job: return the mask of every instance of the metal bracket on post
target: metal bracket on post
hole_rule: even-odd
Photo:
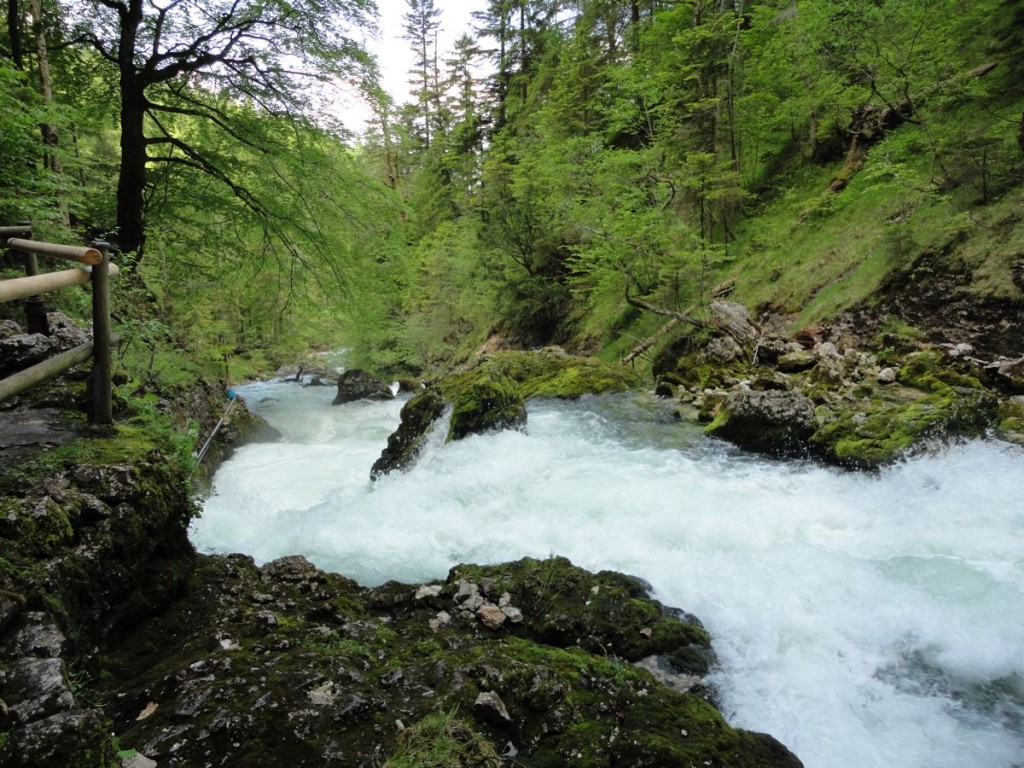
[[[112,408],[112,369],[109,282],[109,242],[97,241],[92,244],[103,255],[99,263],[91,267],[93,323],[93,366],[90,385],[89,423],[109,426],[113,423]]]

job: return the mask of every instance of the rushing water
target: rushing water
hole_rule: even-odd
[[[711,630],[722,667],[713,676],[728,718],[738,726],[771,733],[789,746],[809,768],[1009,768],[1024,764],[1024,452],[1001,443],[975,442],[902,463],[876,476],[754,459],[673,422],[662,404],[636,395],[529,404],[529,434],[511,432],[432,447],[412,471],[369,482],[369,469],[398,420],[401,402],[329,406],[334,390],[268,382],[240,388],[250,405],[284,433],[284,442],[246,446],[219,470],[202,517],[191,529],[200,550],[249,553],[261,562],[294,552],[368,585],[391,579],[414,582],[443,578],[452,564],[562,555],[589,569],[612,568],[649,580],[659,600],[697,614]]]

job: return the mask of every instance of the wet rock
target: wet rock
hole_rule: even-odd
[[[293,583],[314,582],[322,581],[323,573],[307,559],[299,555],[294,555],[279,558],[267,563],[259,569],[265,581],[280,581]]]
[[[376,400],[390,400],[394,397],[389,387],[370,373],[358,369],[354,369],[343,373],[338,378],[337,383],[338,391],[332,405],[339,405],[363,399]]]
[[[525,431],[527,416],[525,402],[516,385],[507,377],[495,374],[475,381],[455,396],[448,436],[448,440],[459,440],[474,434],[485,434],[509,429]]]
[[[414,464],[426,442],[428,434],[432,426],[445,412],[446,402],[439,392],[433,389],[429,389],[405,403],[401,412],[401,420],[398,429],[389,436],[387,446],[371,469],[371,479],[375,480],[390,472],[406,470]]]
[[[817,428],[813,401],[798,392],[774,391],[756,391],[745,389],[738,389],[729,394],[715,419],[706,429],[707,434],[727,440],[743,448],[773,456],[807,456],[809,452],[809,439]]]
[[[635,666],[650,672],[657,681],[675,690],[683,692],[702,689],[704,685],[703,677],[696,675],[680,673],[666,657],[654,655],[634,662]]]
[[[1012,360],[1000,360],[986,367],[986,372],[994,385],[1004,392],[1017,395],[1024,394],[1024,357]]]

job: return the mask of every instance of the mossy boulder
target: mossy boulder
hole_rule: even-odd
[[[364,399],[375,400],[388,400],[393,399],[394,395],[386,384],[369,372],[358,369],[354,369],[341,373],[337,380],[337,393],[331,405],[339,405]]]
[[[482,434],[510,429],[524,431],[527,423],[527,412],[524,400],[515,383],[507,377],[498,374],[478,379],[455,395],[447,440],[459,440],[474,434]]]
[[[707,435],[727,440],[745,449],[777,457],[807,457],[810,452],[810,439],[817,427],[814,404],[808,397],[800,393],[774,389],[761,391],[741,388],[731,392],[720,407],[717,416],[705,429]]]
[[[433,424],[451,404],[452,416],[447,440],[457,440],[470,435],[509,429],[524,429],[527,417],[525,402],[529,397],[547,397],[573,399],[589,394],[624,391],[640,383],[636,374],[624,367],[589,358],[576,358],[554,348],[533,352],[514,351],[494,353],[471,368],[443,377],[430,388],[408,402],[402,411],[400,427],[388,438],[388,445],[371,470],[371,478],[376,479],[391,471],[408,469],[415,462]]]
[[[999,410],[998,400],[984,389],[947,388],[931,394],[925,394],[915,389],[886,389],[884,397],[878,395],[838,410],[825,408],[821,415],[823,423],[811,440],[834,463],[860,469],[876,469],[928,444],[933,439],[945,441],[951,438],[980,436],[996,423]]]
[[[584,358],[572,356],[557,348],[548,348],[537,351],[507,351],[494,353],[469,370],[445,377],[437,384],[446,396],[453,397],[482,379],[508,378],[515,383],[523,399],[542,397],[575,399],[587,394],[597,394],[625,391],[638,385],[640,381],[636,374],[624,366],[606,362],[593,358]]]
[[[447,406],[446,401],[436,389],[428,389],[406,402],[401,411],[399,427],[389,436],[386,448],[371,469],[371,479],[375,480],[388,473],[397,470],[401,471],[410,468],[416,461],[425,443],[430,429],[434,422],[442,416]]]

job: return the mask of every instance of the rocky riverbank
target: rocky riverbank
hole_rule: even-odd
[[[113,431],[88,430],[74,413],[70,439],[7,456],[0,481],[0,764],[14,768],[178,765],[523,766],[799,766],[798,758],[769,736],[732,729],[716,709],[702,679],[714,659],[710,638],[694,617],[650,600],[642,583],[620,573],[589,573],[560,558],[484,566],[458,565],[444,580],[420,586],[391,583],[369,590],[293,556],[258,567],[247,556],[197,556],[185,535],[195,509],[189,492],[193,464],[179,450],[171,414],[157,410],[142,414],[127,409]],[[549,364],[547,386],[582,392],[581,374],[603,377],[603,366]],[[255,423],[239,406],[220,435],[212,455],[224,455]],[[212,392],[189,400],[192,422],[213,425],[223,403]],[[501,382],[523,386],[530,358],[514,355],[500,358]],[[459,391],[481,393],[468,378]]]
[[[127,461],[66,467],[45,478],[7,487],[0,532],[5,545],[0,576],[0,763],[6,766],[398,765],[799,766],[799,761],[771,737],[731,729],[710,702],[701,680],[713,660],[710,639],[695,618],[650,601],[639,581],[618,573],[588,573],[559,558],[488,566],[457,566],[444,581],[423,585],[388,584],[369,590],[293,556],[257,567],[248,556],[197,557],[184,534],[192,508],[175,466],[156,450]],[[426,762],[414,756],[448,748],[451,762]]]
[[[709,330],[679,338],[664,348],[652,365],[660,395],[677,400],[679,417],[705,423],[707,434],[736,443],[746,449],[782,458],[807,458],[858,469],[875,469],[912,452],[953,439],[991,434],[1024,443],[1024,359],[987,353],[966,342],[931,341],[904,329],[903,335],[877,328],[871,336],[843,321],[807,328],[788,336],[766,324],[756,323],[742,306],[724,301],[712,302]]]

